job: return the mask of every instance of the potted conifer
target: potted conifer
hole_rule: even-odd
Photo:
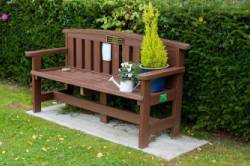
[[[140,67],[142,72],[146,72],[163,69],[169,66],[167,63],[168,57],[166,49],[158,34],[158,19],[159,13],[157,9],[153,7],[152,3],[149,3],[148,7],[144,10],[143,19],[145,26],[145,34],[144,38],[142,42],[141,51],[141,63]],[[151,81],[151,91],[154,92],[158,92],[163,90],[166,86],[166,79],[164,78],[158,78]]]

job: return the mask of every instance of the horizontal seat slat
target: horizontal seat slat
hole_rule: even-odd
[[[49,70],[31,71],[32,75],[52,80],[76,86],[93,90],[109,94],[118,96],[139,101],[142,101],[143,97],[142,96],[138,90],[136,90],[132,93],[128,93],[120,92],[118,88],[112,82],[108,81],[111,76],[112,75],[101,73],[99,73],[92,71],[83,70],[72,68],[70,72],[62,72],[61,69]]]

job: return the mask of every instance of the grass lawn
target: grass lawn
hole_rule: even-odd
[[[81,166],[88,165],[101,165],[105,166],[118,165],[147,165],[152,166],[157,165],[182,165],[187,166],[196,165],[204,166],[209,165],[225,165],[250,166],[250,144],[243,144],[227,138],[208,137],[211,143],[199,149],[179,157],[169,162],[142,152],[126,147],[115,144],[74,130],[68,129],[46,121],[25,114],[24,111],[31,108],[31,93],[28,89],[6,83],[0,82],[0,165],[8,165],[12,166],[27,165],[31,166],[52,165],[60,166],[67,165]]]

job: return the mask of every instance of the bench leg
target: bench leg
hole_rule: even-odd
[[[34,76],[32,76],[32,89],[33,103],[32,101],[33,105],[33,112],[41,112],[41,78]]]
[[[172,109],[172,115],[174,118],[174,125],[172,129],[171,130],[171,134],[170,132],[171,137],[175,137],[180,135],[180,131],[181,117],[181,113],[182,97],[183,80],[183,75],[178,75],[176,79],[176,83],[177,91],[176,98],[173,102]]]
[[[178,103],[180,103],[176,100],[174,101],[173,101],[172,116],[174,116],[174,125],[171,129],[171,134],[170,132],[171,137],[176,137],[180,135],[180,131],[181,115],[181,111]]]
[[[100,121],[104,123],[108,123],[109,121],[109,117],[106,115],[101,114],[100,117]]]
[[[148,146],[149,142],[150,135],[149,130],[149,124],[150,110],[150,106],[147,104],[145,103],[140,106],[140,116],[139,133],[139,148],[144,148]]]
[[[142,102],[140,104],[140,114],[139,131],[139,148],[144,148],[148,146],[150,137],[149,125],[150,113],[150,92],[151,94],[150,90],[151,88],[150,81],[142,81],[141,88],[141,93],[143,96],[144,97]]]
[[[74,90],[74,86],[73,85],[65,84],[65,92],[68,94],[72,95]]]
[[[100,93],[100,104],[106,105],[107,103],[107,95],[104,93]],[[110,118],[106,115],[102,114],[100,116],[100,121],[104,123],[108,123],[109,119]]]

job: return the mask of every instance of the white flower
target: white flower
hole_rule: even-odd
[[[128,77],[130,78],[134,75],[132,73],[128,73]]]
[[[127,72],[131,72],[131,67],[126,69],[129,71]]]
[[[121,63],[121,66],[124,67],[124,63]]]
[[[129,63],[128,62],[124,62],[124,67],[128,67]]]

